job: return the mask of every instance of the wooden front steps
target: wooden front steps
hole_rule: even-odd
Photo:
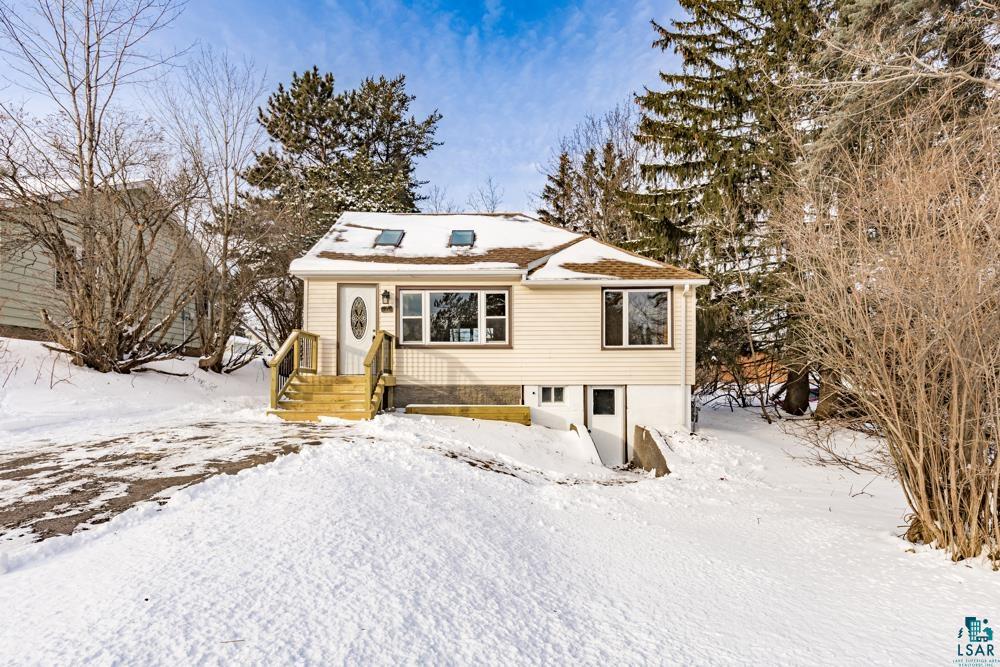
[[[278,402],[278,407],[269,412],[287,421],[318,421],[320,417],[332,417],[350,420],[371,419],[381,404],[382,388],[378,388],[374,397],[368,398],[367,393],[366,377],[362,376],[326,376],[307,374],[299,374],[291,380],[287,389]]]
[[[417,414],[447,416],[455,416],[485,420],[504,421],[531,426],[530,407],[522,405],[410,405],[406,407],[406,414]]]

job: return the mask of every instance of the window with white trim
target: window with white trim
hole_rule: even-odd
[[[603,293],[603,343],[605,347],[672,347],[672,289],[605,289]]]
[[[564,404],[565,387],[559,386],[542,386],[540,389],[540,402],[542,405],[555,404]]]
[[[505,290],[408,290],[400,290],[400,343],[406,344],[461,345],[466,344],[489,345],[506,345],[510,338],[510,315],[509,292]]]
[[[401,324],[400,339],[404,342],[423,342],[423,294],[419,292],[402,292],[401,297],[401,310],[400,314]]]

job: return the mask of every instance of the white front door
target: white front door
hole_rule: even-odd
[[[587,386],[587,423],[602,462],[605,466],[617,466],[625,463],[625,449],[624,388],[619,386]]]
[[[338,290],[338,375],[361,375],[364,371],[363,363],[375,336],[377,316],[376,307],[376,285],[341,285]]]

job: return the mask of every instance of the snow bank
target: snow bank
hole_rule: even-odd
[[[965,615],[991,616],[1000,595],[1000,581],[993,572],[949,563],[940,553],[913,552],[896,534],[905,507],[894,483],[801,464],[784,454],[797,443],[748,414],[705,410],[702,436],[671,435],[673,475],[662,478],[567,480],[505,474],[442,454],[465,439],[469,450],[516,447],[496,440],[533,437],[531,428],[386,416],[277,462],[187,489],[158,511],[125,513],[71,546],[54,543],[44,557],[8,563],[9,573],[0,576],[0,608],[14,610],[0,625],[0,662],[15,664],[344,664],[448,663],[453,664],[947,664]]]
[[[241,413],[245,416],[263,416],[266,410],[267,376],[263,363],[256,362],[230,375],[221,376],[197,370],[196,360],[186,358],[152,364],[151,368],[187,375],[182,377],[146,372],[127,374],[104,374],[73,366],[65,357],[48,350],[39,342],[0,338],[0,448],[14,446],[23,441],[47,437],[59,438],[82,437],[175,418],[185,420]]]
[[[600,464],[590,444],[574,432],[550,429],[539,425],[527,426],[505,422],[442,416],[407,415],[396,413],[392,415],[381,415],[372,421],[358,423],[359,432],[380,442],[396,442],[451,451],[463,451],[515,467],[532,469],[547,475],[552,479],[610,479],[618,475]]]

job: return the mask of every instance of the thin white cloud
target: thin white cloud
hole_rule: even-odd
[[[656,72],[669,65],[669,56],[650,48],[654,36],[648,20],[666,21],[677,8],[657,6],[647,0],[612,3],[588,0],[547,11],[543,20],[532,21],[519,16],[499,0],[484,0],[474,12],[449,9],[441,0],[328,1],[319,6],[304,2],[274,3],[261,1],[254,3],[191,3],[171,38],[178,40],[204,39],[242,55],[249,54],[267,69],[271,82],[287,81],[292,71],[303,71],[314,64],[335,74],[340,88],[353,86],[366,75],[405,73],[420,115],[437,108],[444,116],[438,136],[445,143],[419,166],[419,177],[447,188],[449,195],[459,202],[490,176],[505,189],[505,208],[524,208],[543,183],[535,165],[546,163],[560,135],[570,130],[585,114],[605,111],[645,85],[657,85]]]

